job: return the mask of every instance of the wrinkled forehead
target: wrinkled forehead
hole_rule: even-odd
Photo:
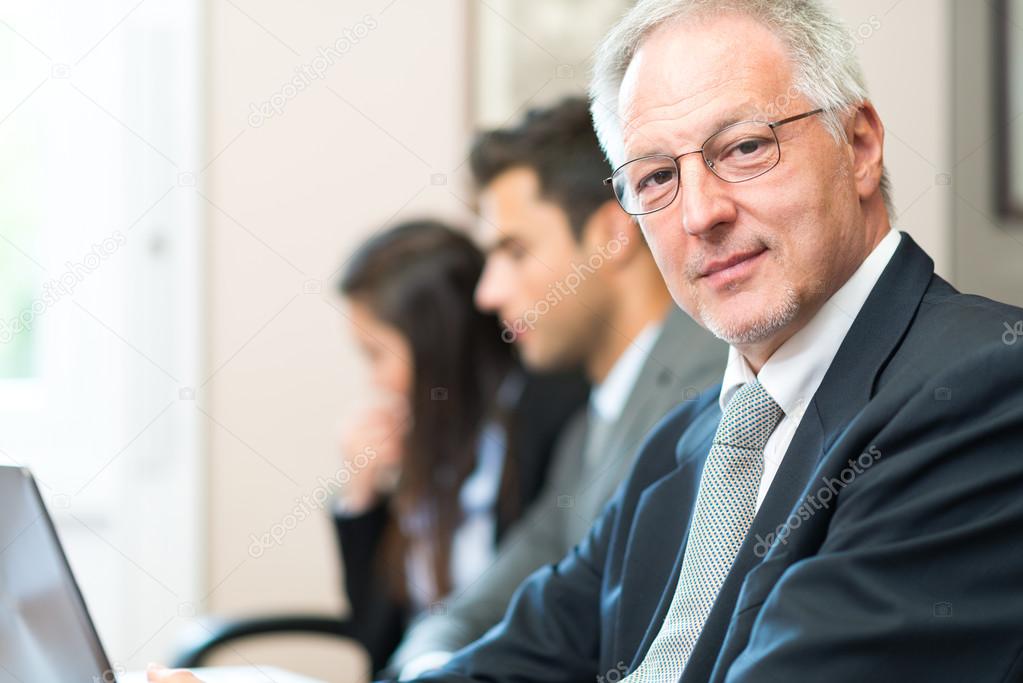
[[[660,26],[644,39],[628,66],[619,94],[619,114],[622,124],[624,148],[627,158],[683,147],[687,149],[698,147],[706,137],[725,125],[747,119],[777,120],[800,106],[792,101],[798,97],[793,88],[793,66],[783,42],[764,25],[749,17],[728,14],[714,17],[690,18]]]

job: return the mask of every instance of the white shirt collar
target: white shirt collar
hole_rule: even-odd
[[[719,399],[722,413],[736,390],[744,384],[757,379],[789,417],[801,417],[803,411],[816,392],[853,322],[893,255],[901,240],[901,234],[896,230],[890,230],[843,286],[829,298],[811,320],[778,348],[761,369],[759,376],[754,374],[742,354],[734,347],[730,348]]]
[[[648,324],[618,358],[603,381],[592,388],[590,396],[590,406],[599,418],[607,422],[612,422],[618,419],[631,393],[639,374],[663,327],[663,321]]]

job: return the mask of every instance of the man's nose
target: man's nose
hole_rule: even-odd
[[[474,299],[477,309],[483,312],[495,312],[499,309],[502,299],[501,293],[502,289],[500,272],[501,268],[492,254],[487,259],[474,292]]]
[[[735,220],[736,208],[729,195],[729,184],[714,174],[707,165],[701,154],[690,154],[679,160],[681,186],[679,190],[682,227],[686,233],[695,236],[702,236],[708,234],[718,225],[731,223]]]

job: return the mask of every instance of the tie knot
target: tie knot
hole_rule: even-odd
[[[741,386],[729,400],[714,438],[714,443],[739,448],[763,451],[769,438],[783,415],[783,411],[757,380]]]

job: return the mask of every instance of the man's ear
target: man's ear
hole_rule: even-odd
[[[605,202],[593,212],[584,226],[581,238],[583,249],[590,253],[600,253],[606,256],[610,255],[609,261],[619,267],[630,262],[636,253],[643,248],[643,238],[637,222],[621,208],[616,200],[612,199]]]
[[[861,200],[865,200],[879,192],[883,168],[884,127],[872,102],[866,101],[857,110],[852,120],[846,127],[851,156],[852,170],[858,194]]]

